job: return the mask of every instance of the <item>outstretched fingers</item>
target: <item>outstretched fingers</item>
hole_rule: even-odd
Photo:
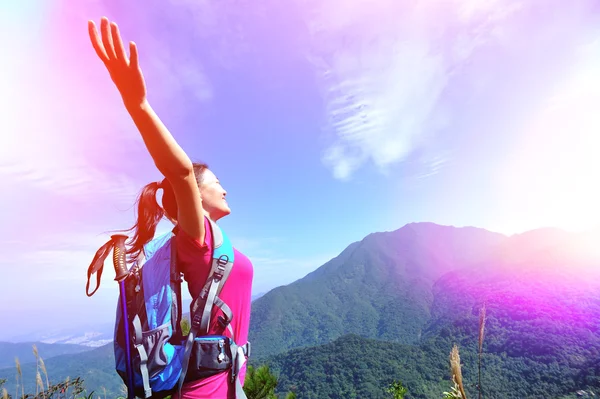
[[[101,35],[104,48],[109,59],[112,60],[116,59],[116,56],[109,25],[109,21],[106,17],[102,17],[101,22]]]
[[[105,63],[109,61],[108,57],[101,42],[99,35],[94,22],[90,20],[88,23],[88,30],[91,42],[99,58]]]
[[[128,58],[125,52],[123,44],[117,24],[111,21],[110,25],[110,29],[116,57],[118,60],[128,66]]]
[[[136,44],[132,41],[129,43],[130,53],[130,66],[133,68],[137,69],[139,68],[138,59],[138,53]]]

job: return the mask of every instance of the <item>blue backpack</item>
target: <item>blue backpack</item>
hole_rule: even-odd
[[[250,356],[250,345],[238,346],[233,339],[223,335],[208,335],[211,314],[215,306],[224,313],[218,319],[223,334],[226,328],[235,339],[230,323],[233,317],[232,310],[218,297],[233,267],[234,255],[233,248],[227,237],[216,224],[209,219],[213,240],[212,266],[207,280],[199,296],[193,299],[190,314],[190,333],[184,337],[181,327],[181,290],[182,274],[177,266],[175,239],[177,227],[172,232],[156,237],[144,246],[143,252],[128,270],[125,257],[125,235],[115,235],[98,250],[88,269],[87,295],[92,296],[99,287],[104,261],[112,249],[115,269],[120,288],[119,303],[116,315],[114,349],[116,370],[128,387],[128,398],[161,398],[180,390],[184,382],[193,381],[227,371],[231,372],[230,383],[235,386],[236,398],[247,399],[238,376],[245,357]],[[89,292],[90,278],[95,272],[97,280],[95,291]]]

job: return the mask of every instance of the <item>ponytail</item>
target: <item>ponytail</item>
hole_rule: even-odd
[[[135,225],[125,232],[134,233],[127,243],[129,247],[126,253],[128,257],[128,262],[134,262],[142,252],[145,245],[154,238],[157,226],[161,220],[165,215],[173,220],[177,220],[178,210],[175,195],[170,183],[166,178],[159,182],[150,183],[144,186],[136,201],[137,207],[137,215]],[[193,168],[197,183],[200,185],[203,172],[209,167],[203,163],[194,163]],[[162,206],[158,203],[156,197],[157,191],[162,188],[163,189]]]
[[[158,224],[161,220],[165,213],[163,209],[158,203],[156,199],[156,194],[159,188],[161,188],[161,183],[153,182],[144,186],[136,201],[137,207],[137,216],[135,225],[126,231],[134,233],[128,242],[129,248],[127,249],[128,261],[134,261],[142,251],[145,244],[153,238]]]

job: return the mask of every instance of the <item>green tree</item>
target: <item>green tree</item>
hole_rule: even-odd
[[[275,390],[278,382],[276,376],[271,373],[269,368],[266,364],[255,369],[254,367],[248,365],[244,385],[244,390],[248,398],[249,399],[276,399]]]
[[[403,386],[402,382],[398,381],[393,381],[387,389],[386,392],[392,395],[392,399],[404,399],[404,397],[408,391],[406,387]]]
[[[244,383],[244,390],[248,398],[249,399],[277,399],[278,397],[275,393],[275,389],[278,383],[277,377],[273,374],[272,374],[268,365],[263,365],[257,368],[248,365]],[[296,399],[296,395],[295,392],[288,392],[285,397],[285,399]]]

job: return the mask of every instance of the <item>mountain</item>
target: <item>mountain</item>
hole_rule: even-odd
[[[297,387],[300,398],[364,397],[366,391],[373,397],[382,397],[391,370],[395,370],[415,398],[435,397],[434,392],[440,393],[440,378],[448,378],[448,353],[455,343],[460,346],[463,359],[468,362],[462,375],[475,384],[474,365],[479,334],[479,312],[485,303],[487,315],[485,332],[483,373],[489,397],[508,398],[568,397],[577,390],[600,389],[600,253],[597,237],[568,233],[554,229],[541,229],[510,237],[498,236],[479,230],[451,228],[429,224],[417,224],[389,233],[377,233],[349,246],[340,256],[300,281],[273,291],[254,303],[250,338],[259,357],[281,371],[281,392]],[[345,348],[347,333],[387,342],[365,341]],[[372,352],[386,367],[360,361],[361,357],[371,358]],[[314,347],[328,339],[336,343]],[[394,348],[394,353],[380,352],[386,348]],[[410,348],[395,343],[411,344]],[[285,352],[288,348],[304,348]],[[386,361],[394,358],[392,366]]]
[[[276,288],[253,302],[249,340],[253,343],[253,352],[260,357],[269,356],[289,349],[328,343],[343,335],[350,334],[408,344],[418,342],[429,319],[433,296],[432,288],[437,279],[453,270],[484,260],[492,250],[508,239],[502,235],[475,228],[458,228],[436,225],[432,223],[414,223],[392,232],[370,234],[361,241],[351,244],[338,256],[302,279],[283,287]]]
[[[75,354],[90,350],[92,349],[86,346],[70,344],[50,344],[38,342],[18,343],[0,342],[0,368],[15,367],[15,358],[18,358],[20,363],[27,363],[36,361],[33,351],[33,345],[35,345],[38,351],[39,356],[44,360],[58,355]]]

